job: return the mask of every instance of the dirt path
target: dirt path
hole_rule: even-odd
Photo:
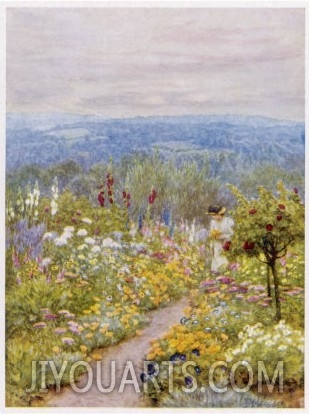
[[[182,315],[182,309],[188,305],[188,298],[185,297],[165,308],[156,310],[150,312],[150,323],[143,331],[142,335],[123,341],[119,344],[99,351],[103,356],[102,362],[100,360],[102,381],[101,383],[104,388],[108,388],[111,383],[110,371],[111,361],[115,361],[115,386],[114,391],[107,393],[100,392],[97,386],[97,365],[92,365],[93,377],[92,384],[88,391],[81,393],[74,391],[70,386],[62,388],[60,393],[51,392],[44,398],[45,402],[45,406],[54,407],[129,407],[139,407],[143,406],[143,401],[139,397],[143,394],[135,391],[133,384],[125,385],[123,393],[119,393],[119,388],[127,361],[132,361],[135,373],[138,379],[140,391],[142,387],[139,376],[143,369],[143,360],[150,347],[149,341],[160,336],[168,330],[171,326],[179,321]],[[82,389],[86,387],[88,380],[88,374],[85,374],[76,385]],[[131,379],[130,373],[124,377]]]

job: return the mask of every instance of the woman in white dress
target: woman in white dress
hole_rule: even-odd
[[[206,214],[210,214],[212,218],[210,226],[210,232],[209,236],[210,240],[210,246],[212,258],[211,263],[211,272],[217,273],[221,267],[228,265],[228,261],[226,257],[222,254],[224,250],[228,250],[230,245],[230,239],[233,233],[234,221],[229,217],[223,216],[227,208],[220,206],[210,206]]]

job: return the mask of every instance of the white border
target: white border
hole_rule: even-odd
[[[2,284],[0,288],[0,366],[0,413],[74,413],[78,412],[83,413],[152,413],[201,413],[205,410],[211,414],[225,412],[238,414],[243,411],[247,414],[255,413],[282,413],[284,409],[259,409],[249,408],[243,409],[239,408],[235,409],[208,408],[194,409],[181,408],[175,409],[136,408],[82,407],[47,408],[43,407],[31,408],[5,408],[5,363],[4,359],[5,351],[5,329],[4,325],[5,305],[5,296],[4,292],[5,280],[5,263],[4,259],[5,237],[4,229],[5,205],[5,119],[6,66],[5,64],[6,52],[6,9],[10,7],[73,7],[77,8],[88,7],[130,7],[134,8],[141,7],[150,8],[154,7],[173,8],[183,8],[187,7],[194,8],[204,7],[211,8],[306,8],[306,65],[308,54],[308,43],[309,25],[308,12],[309,0],[303,1],[267,0],[249,1],[189,1],[185,0],[171,1],[154,0],[148,1],[129,0],[99,1],[47,1],[43,0],[29,1],[0,1],[0,172],[1,176],[0,195],[0,223],[2,227],[0,234],[0,249],[2,253],[0,263],[0,273]],[[305,113],[305,121],[309,120],[308,113],[309,81],[305,70],[305,94],[306,98]],[[309,158],[308,143],[306,138],[306,169],[305,178],[307,184],[309,169]],[[306,283],[305,289],[306,329],[309,309],[307,303],[309,291],[308,283]],[[308,246],[309,224],[306,213],[306,259],[309,253]],[[309,377],[309,370],[307,352],[305,352],[305,376],[307,384]],[[305,389],[305,407],[309,408],[309,388],[308,385]],[[290,414],[299,414],[306,413],[305,409],[287,409]],[[306,206],[309,201],[309,195],[306,190],[305,197]],[[306,124],[306,137],[308,137],[309,131],[308,121]],[[309,337],[305,328],[307,346]],[[308,268],[306,264],[305,277],[308,273]]]

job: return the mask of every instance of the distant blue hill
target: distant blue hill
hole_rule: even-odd
[[[218,116],[144,117],[125,119],[107,119],[96,116],[84,116],[69,114],[18,114],[8,113],[7,117],[6,134],[6,151],[7,171],[14,170],[26,165],[35,164],[46,166],[68,160],[74,160],[87,169],[97,163],[108,160],[111,155],[117,161],[129,154],[142,151],[148,153],[158,148],[163,157],[177,160],[192,159],[207,155],[211,161],[223,157],[232,169],[237,169],[239,165],[251,167],[263,163],[273,163],[287,169],[304,170],[305,127],[303,123],[272,119],[263,117],[226,115]]]

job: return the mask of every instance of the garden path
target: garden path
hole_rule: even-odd
[[[110,371],[110,361],[115,361],[115,379],[116,379],[114,391],[107,393],[103,393],[98,390],[97,383],[97,364],[92,365],[93,379],[91,387],[84,393],[79,393],[73,390],[71,386],[63,387],[58,394],[54,391],[48,393],[44,402],[44,406],[56,407],[140,407],[145,404],[141,398],[142,392],[142,386],[139,375],[143,370],[143,360],[150,347],[149,341],[154,338],[157,338],[164,334],[170,327],[178,322],[183,314],[183,308],[189,305],[189,301],[188,297],[184,297],[179,300],[166,307],[149,312],[150,322],[148,326],[143,330],[142,335],[129,339],[123,341],[113,346],[103,349],[97,350],[96,353],[101,353],[102,357],[102,362],[100,360],[102,380],[101,384],[106,388],[111,384]],[[125,367],[127,361],[132,361],[135,373],[138,379],[139,387],[141,392],[137,394],[132,383],[125,385],[123,393],[118,393]],[[87,386],[88,379],[88,374],[84,374],[76,385],[81,389]],[[124,377],[131,379],[130,373]]]

